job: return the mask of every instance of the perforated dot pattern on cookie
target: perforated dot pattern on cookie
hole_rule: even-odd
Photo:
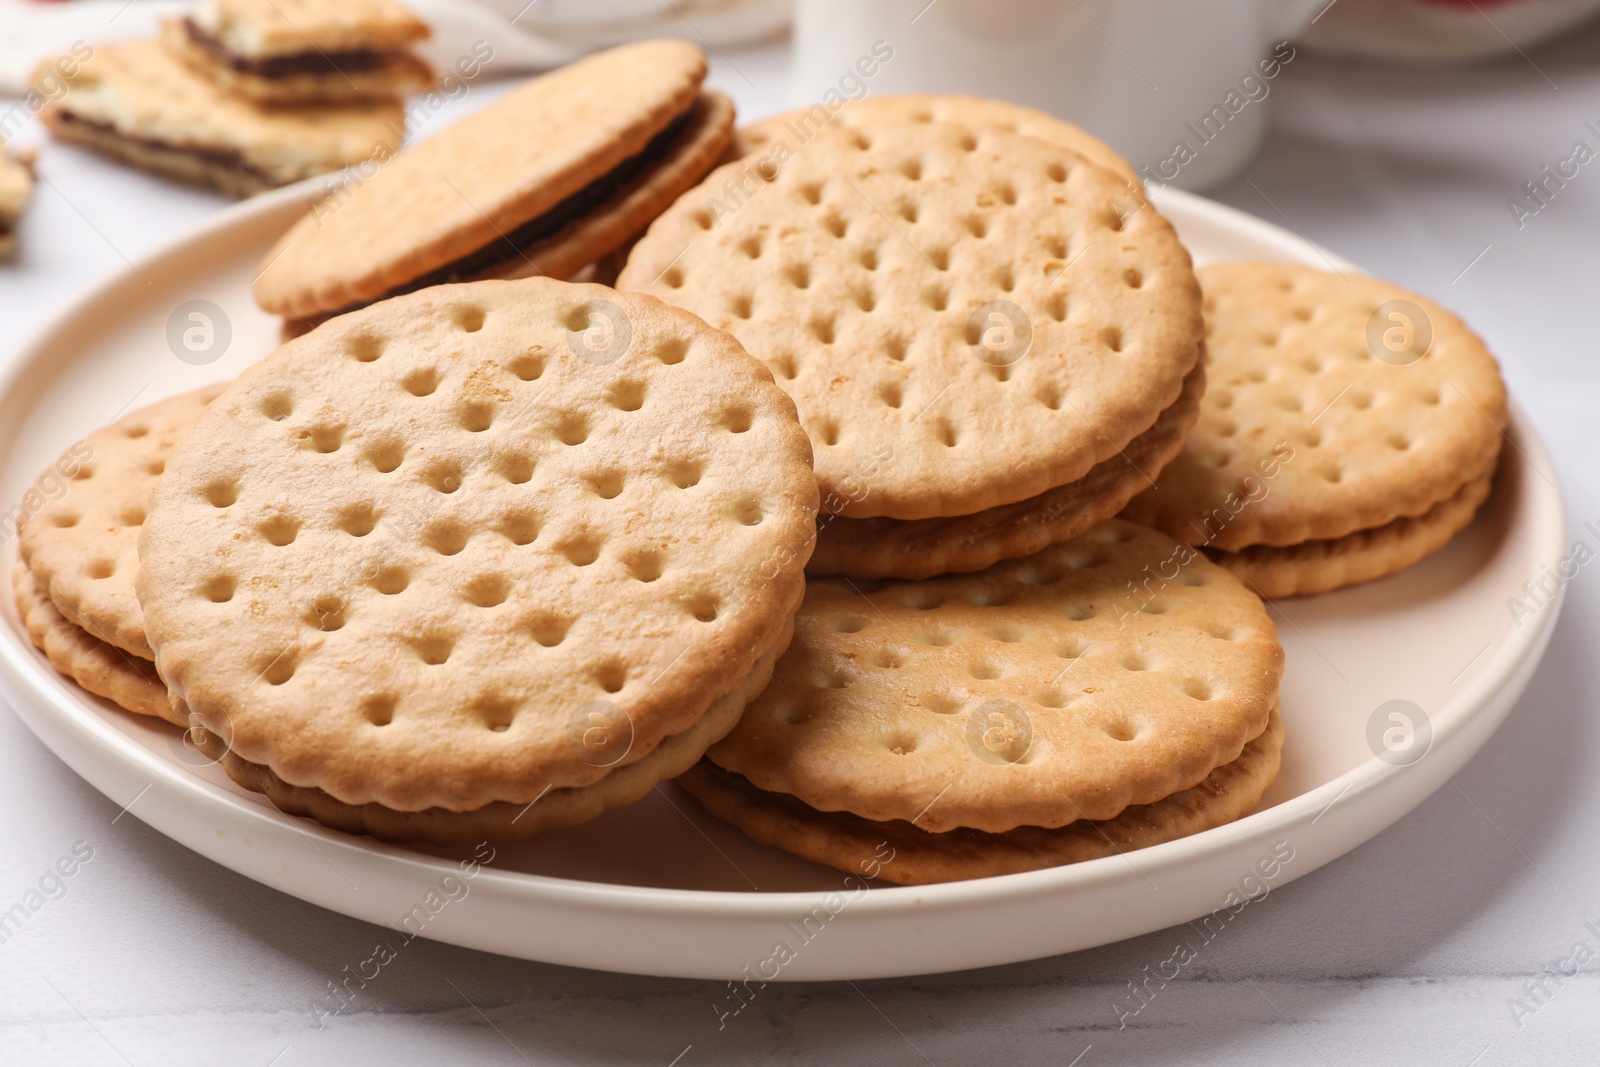
[[[965,516],[920,520],[821,518],[816,547],[807,569],[812,573],[871,578],[919,578],[980,570],[1003,559],[1019,558],[1076,535],[1116,515],[1134,495],[1143,490],[1180,451],[1199,414],[1200,400],[1206,387],[1203,363],[1186,377],[1183,394],[1159,419],[1115,456],[1096,465],[1084,478],[1027,500]]]
[[[1493,356],[1460,319],[1432,302],[1376,279],[1276,264],[1214,264],[1199,271],[1205,293],[1209,383],[1199,422],[1179,457],[1164,471],[1155,488],[1136,497],[1125,514],[1194,543],[1231,551],[1257,544],[1284,546],[1339,537],[1426,512],[1495,468],[1508,415],[1506,391]],[[1384,308],[1402,307],[1401,318],[1391,318]]]
[[[535,280],[438,287],[333,320],[251,370],[228,391],[171,463],[144,531],[140,593],[162,674],[198,720],[230,739],[235,752],[295,785],[319,787],[343,803],[466,811],[495,801],[530,802],[542,789],[589,785],[692,725],[779,637],[800,596],[817,500],[807,442],[788,399],[734,342],[674,308],[599,287]]]
[[[618,284],[678,303],[739,338],[794,398],[817,449],[817,479],[845,516],[913,519],[968,513],[1021,500],[1080,477],[1144,430],[1173,402],[1199,354],[1199,298],[1188,257],[1168,223],[1115,176],[1066,149],[1009,132],[929,124],[824,129],[763,183],[737,162],[718,169],[657,221],[633,251]]]
[[[775,158],[779,141],[791,151],[803,146],[812,136],[831,122],[848,126],[940,122],[1015,132],[1069,148],[1098,165],[1116,173],[1136,189],[1142,186],[1136,169],[1108,145],[1075,125],[1058,119],[1048,113],[999,100],[951,94],[873,94],[831,112],[819,107],[784,113],[754,122],[738,131],[730,155],[742,157]]]
[[[1258,597],[1194,550],[1144,527],[1113,521],[1029,558],[997,565],[978,575],[863,586],[835,580],[813,580],[797,620],[796,637],[767,689],[709,758],[765,790],[791,794],[820,811],[845,810],[876,821],[904,819],[933,832],[963,826],[990,831],[1113,817],[1130,804],[1149,803],[1196,784],[1263,729],[1276,696],[1283,658],[1274,627]]]
[[[19,553],[63,617],[98,639],[147,660],[153,658],[134,588],[138,567],[137,542],[154,488],[173,449],[225,386],[216,384],[139,409],[71,446],[41,476],[32,489],[39,506],[21,526]]]

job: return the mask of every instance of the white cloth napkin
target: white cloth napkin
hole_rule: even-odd
[[[630,40],[662,35],[683,36],[709,47],[732,46],[772,34],[787,24],[793,0],[409,0],[408,5],[433,26],[434,36],[421,50],[443,70],[452,66],[481,39],[495,47],[494,76],[524,73],[563,64],[591,50]],[[22,96],[33,68],[45,57],[68,50],[77,40],[91,44],[155,35],[161,18],[189,8],[190,0],[76,0],[48,3],[31,0],[0,0],[0,95]]]

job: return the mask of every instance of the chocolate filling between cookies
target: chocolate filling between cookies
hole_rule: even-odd
[[[392,54],[374,49],[320,50],[259,58],[244,56],[233,51],[186,16],[181,22],[190,41],[218,61],[237,72],[269,79],[281,79],[299,75],[330,75],[366,73],[382,69],[390,60]]]
[[[159,140],[130,134],[120,129],[113,123],[87,118],[64,108],[59,114],[59,121],[66,125],[82,127],[146,149],[199,160],[252,178],[267,186],[274,187],[285,184],[282,178],[250,162],[241,154],[235,150],[197,146],[182,146]]]
[[[371,300],[355,302],[329,313],[326,317],[344,314],[373,303],[438,285],[477,280],[496,266],[526,256],[528,249],[575,221],[594,212],[652,166],[667,156],[690,128],[694,117],[704,109],[703,98],[697,98],[691,105],[651,138],[639,152],[625,159],[611,170],[509,232],[496,237],[487,244],[441,267],[396,286]]]

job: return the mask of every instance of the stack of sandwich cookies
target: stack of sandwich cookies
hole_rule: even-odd
[[[57,669],[87,689],[137,713],[172,718],[165,687],[159,682],[134,587],[139,567],[137,542],[151,496],[172,451],[223,386],[214,385],[153,404],[89,435],[42,476],[34,491],[42,502],[20,526],[18,563],[13,572],[14,594],[31,638]]]
[[[1459,318],[1427,300],[1380,280],[1273,264],[1234,263],[1209,266],[1199,272],[1206,295],[1211,390],[1203,400],[1201,418],[1180,456],[1124,514],[1201,547],[1267,597],[1314,594],[1395,573],[1447,544],[1489,497],[1508,418],[1506,390],[1493,356]]]
[[[32,194],[35,182],[33,153],[13,150],[8,146],[0,145],[0,259],[9,259],[15,255],[17,246],[16,228]]]
[[[795,640],[766,691],[748,708],[738,727],[681,783],[710,809],[758,840],[843,869],[855,869],[877,841],[894,841],[897,855],[880,876],[902,884],[975,877],[1047,866],[1167,840],[1236,819],[1254,807],[1276,773],[1283,734],[1275,711],[1284,655],[1261,601],[1231,575],[1157,531],[1114,520],[1027,559],[1002,563],[980,574],[887,584],[862,592],[846,581],[813,579],[797,620]],[[1179,559],[1178,577],[1147,601],[1130,590],[1145,569]]]
[[[727,186],[752,174],[740,161],[724,165],[664,214],[635,247],[617,284],[679,304],[738,337],[794,397],[815,445],[826,518],[819,533],[818,565],[853,576],[914,576],[973,569],[1068,538],[1112,514],[1151,481],[1189,423],[1202,381],[1200,296],[1189,257],[1166,220],[1135,196],[1122,178],[1064,147],[1011,132],[934,122],[828,127],[736,204],[725,199]],[[1050,493],[1094,475],[1102,496],[1078,493],[1070,508]],[[973,531],[1028,526],[1029,535],[985,540]],[[1155,437],[1137,446],[1143,466],[1130,463],[1130,447],[1152,430]],[[932,523],[899,533],[892,523]],[[1011,507],[1001,519],[979,513]]]
[[[267,110],[220,90],[154,40],[100,45],[67,81],[67,93],[45,105],[40,117],[57,138],[89,147],[147,170],[243,197],[395,152],[403,136],[404,115],[399,101],[367,102],[359,106],[320,106]]]
[[[429,26],[402,5],[389,0],[208,0],[183,17],[166,20],[162,38],[172,52],[222,89],[263,104],[344,103],[371,99],[392,100],[406,93],[427,91],[434,84],[434,71],[410,49],[430,36]]]
[[[189,723],[237,781],[263,791],[284,809],[385,838],[445,841],[518,835],[577,822],[645,795],[658,780],[681,773],[731,727],[789,641],[818,503],[809,445],[789,399],[734,341],[677,308],[600,287],[529,279],[436,287],[333,319],[250,369],[216,401],[168,465],[141,536],[138,592],[157,665]]]
[[[681,41],[650,41],[599,53],[524,85],[425,142],[395,157],[334,212],[315,207],[268,253],[254,292],[263,309],[291,320],[318,320],[388,297],[447,282],[534,276],[568,277],[635,238],[659,212],[702,177],[725,148],[733,128],[733,106],[723,94],[699,89],[706,72],[703,54]]]
[[[772,116],[738,129],[724,161],[764,162],[769,175],[808,143],[822,129],[834,123],[850,127],[911,123],[950,123],[971,128],[989,128],[1018,133],[1071,149],[1095,164],[1120,175],[1135,190],[1143,191],[1142,183],[1136,169],[1105,142],[1077,126],[1042,111],[1004,101],[953,94],[899,94],[868,97],[844,104],[832,111],[821,105]]]

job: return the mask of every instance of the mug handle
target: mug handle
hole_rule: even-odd
[[[1272,42],[1288,39],[1298,35],[1324,10],[1331,5],[1328,0],[1266,0],[1264,7],[1264,26]]]

